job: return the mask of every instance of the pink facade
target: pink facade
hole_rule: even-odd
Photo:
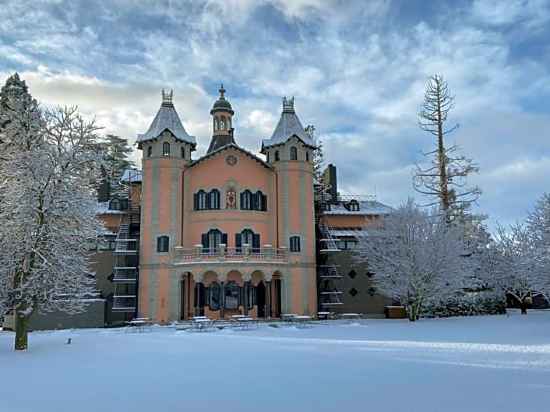
[[[170,97],[166,96],[149,130],[138,138],[138,146],[142,150],[143,180],[141,199],[141,227],[138,308],[139,316],[151,318],[160,323],[184,319],[198,314],[216,318],[228,317],[235,314],[246,314],[256,317],[278,317],[281,313],[314,314],[317,309],[312,154],[314,142],[304,130],[294,111],[293,100],[285,100],[280,120],[271,138],[261,142],[265,161],[235,144],[232,125],[233,109],[224,96],[225,91],[222,86],[219,98],[212,107],[213,133],[207,154],[200,158],[191,158],[197,141],[184,130]]]

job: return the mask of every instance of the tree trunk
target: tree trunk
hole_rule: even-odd
[[[408,311],[407,309],[409,321],[410,320],[412,322],[416,321],[418,318],[418,309],[417,304],[413,304],[415,303],[408,305]]]
[[[526,302],[525,301],[521,301],[520,305],[521,313],[522,315],[526,315],[527,313],[527,306],[528,306]]]
[[[15,351],[22,350],[27,350],[28,346],[28,317],[20,314],[16,311],[14,316],[15,330],[16,335],[15,336]]]

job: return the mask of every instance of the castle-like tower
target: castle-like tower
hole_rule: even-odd
[[[283,313],[314,314],[317,308],[315,257],[312,152],[315,143],[304,130],[294,110],[294,99],[284,99],[281,118],[271,138],[263,141],[262,152],[267,156],[265,161],[237,145],[234,138],[233,119],[234,112],[222,86],[219,90],[220,96],[211,109],[213,131],[207,154],[195,160],[190,157],[196,146],[195,138],[187,134],[172,104],[172,92],[163,94],[162,104],[148,131],[138,137],[138,147],[142,150],[143,182],[141,213],[140,274],[138,307],[138,314],[162,323],[191,317],[198,314],[216,318],[226,318],[235,314],[245,314],[260,318],[278,317]]]

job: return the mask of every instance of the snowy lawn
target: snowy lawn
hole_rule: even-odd
[[[12,350],[13,333],[0,332],[0,412],[54,412],[115,411],[126,412],[217,411],[383,411],[387,412],[506,411],[550,410],[550,311],[531,311],[526,317],[514,312],[507,316],[500,316],[423,320],[413,324],[403,320],[369,320],[359,323],[334,322],[306,329],[262,327],[255,330],[194,333],[159,326],[146,333],[126,333],[122,330],[100,329],[31,333],[29,352],[16,354]],[[72,337],[72,345],[65,345],[68,337]]]

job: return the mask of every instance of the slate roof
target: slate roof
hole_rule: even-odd
[[[125,170],[124,170],[123,174],[120,180],[125,183],[137,183],[142,182],[142,171],[137,169],[127,169]]]
[[[264,139],[262,142],[262,149],[281,144],[283,144],[294,135],[306,145],[311,147],[315,147],[315,144],[313,140],[305,131],[294,109],[294,98],[288,99],[283,98],[283,110],[279,121],[270,139]]]
[[[196,140],[194,136],[190,136],[185,130],[175,109],[171,102],[163,102],[152,123],[146,133],[138,135],[137,142],[139,146],[143,142],[158,138],[165,130],[169,130],[174,136],[178,140],[189,143],[196,146]]]

